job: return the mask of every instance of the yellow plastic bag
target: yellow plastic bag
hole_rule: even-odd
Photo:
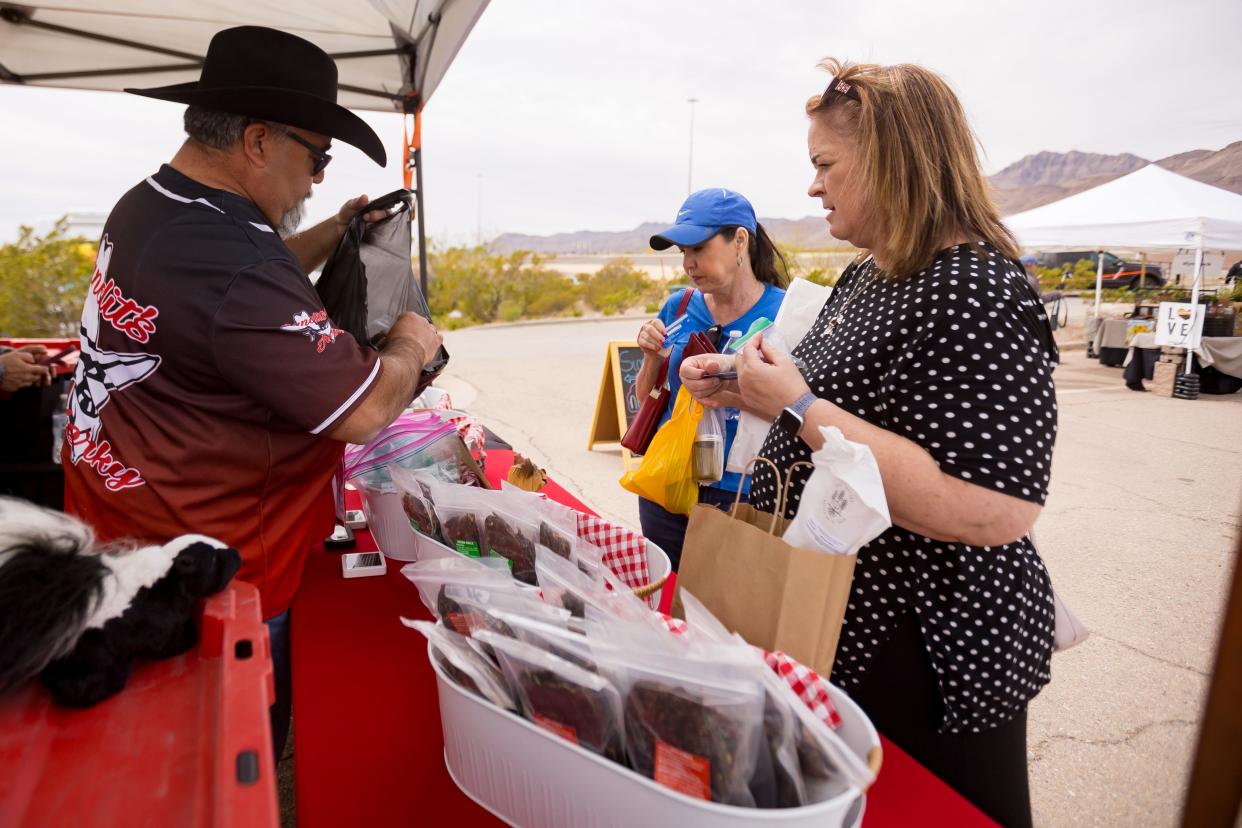
[[[660,505],[669,512],[689,515],[698,498],[698,482],[693,472],[693,446],[698,425],[705,409],[682,387],[675,400],[672,416],[655,434],[638,468],[623,475],[620,481],[622,487]]]

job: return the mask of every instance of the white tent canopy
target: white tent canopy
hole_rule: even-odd
[[[1242,195],[1190,179],[1153,164],[1063,200],[1008,217],[1005,222],[1025,248],[1097,249],[1104,246],[1140,249],[1195,249],[1195,272],[1190,301],[1198,313],[1204,248],[1242,249]],[[1100,317],[1104,255],[1101,251],[1097,266],[1094,315]],[[1191,360],[1185,360],[1185,374],[1191,374]]]
[[[303,0],[290,4],[251,0],[76,0],[70,5],[17,4],[0,0],[0,83],[112,91],[133,87],[153,87],[197,80],[210,38],[219,30],[240,25],[260,25],[289,32],[317,44],[334,58],[338,68],[338,103],[349,108],[403,113],[416,116],[415,137],[402,161],[408,188],[412,185],[417,203],[419,261],[423,292],[427,290],[427,261],[422,160],[417,119],[490,0]]]
[[[1127,175],[1053,203],[1007,217],[1004,222],[1014,232],[1022,246],[1029,249],[1122,247],[1133,249],[1242,249],[1242,195],[1190,179],[1152,164]]]
[[[209,39],[218,31],[236,25],[260,25],[284,30],[315,43],[335,57],[340,73],[339,103],[352,109],[414,112],[427,102],[487,4],[487,0],[307,0],[292,4],[239,0],[77,0],[70,5],[12,4],[0,0],[0,81],[27,85],[117,91],[127,87],[150,87],[196,80]]]

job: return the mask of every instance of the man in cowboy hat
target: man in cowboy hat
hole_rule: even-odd
[[[332,138],[354,145],[382,166],[386,158],[380,140],[362,120],[336,103],[337,68],[325,51],[293,35],[256,26],[222,30],[211,40],[198,82],[128,92],[189,105],[183,117],[188,138],[170,162],[122,197],[107,219],[82,318],[81,345],[63,451],[66,510],[87,520],[103,539],[130,537],[160,543],[187,532],[213,536],[238,547],[244,559],[240,577],[258,586],[273,642],[279,708],[272,712],[278,752],[288,726],[288,611],[310,546],[330,534],[335,522],[330,483],[346,442],[365,443],[410,403],[423,365],[436,353],[441,338],[429,322],[411,313],[398,318],[378,354],[333,325],[306,274],[323,262],[368,197],[352,198],[335,216],[299,235],[292,235],[313,185],[322,181]]]

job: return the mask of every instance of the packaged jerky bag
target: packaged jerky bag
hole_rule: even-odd
[[[576,618],[584,618],[587,606],[592,606],[603,612],[622,618],[640,618],[650,615],[650,609],[624,587],[619,589],[611,588],[602,580],[597,580],[583,571],[574,563],[563,558],[545,547],[539,546],[536,551],[536,571],[538,582],[546,601],[569,611]]]
[[[435,509],[434,489],[442,484],[431,471],[413,470],[393,465],[389,469],[393,482],[401,496],[402,507],[413,529],[441,543],[444,543]]]
[[[536,584],[535,551],[539,536],[538,525],[515,516],[509,511],[496,504],[483,519],[484,535],[488,554],[508,560],[514,579],[532,586]],[[489,497],[489,501],[496,502],[496,497]],[[490,492],[492,496],[498,493]]]
[[[525,642],[486,631],[476,633],[476,639],[490,646],[498,657],[503,672],[519,700],[524,715],[537,725],[571,742],[619,763],[624,763],[625,751],[621,700],[617,689],[605,678]]]
[[[627,753],[634,770],[688,796],[741,807],[752,807],[756,804],[749,787],[757,766],[763,733],[764,691],[760,680],[735,653],[724,649],[707,660],[666,653],[648,653],[595,647],[591,640],[601,675],[610,678],[622,693]]]
[[[519,587],[512,579],[506,578],[506,583],[475,584],[449,583],[442,589],[439,599],[439,608],[444,614],[445,621],[459,633],[470,636],[479,629],[487,629],[511,637],[515,635],[512,629],[495,614],[500,610],[567,628],[570,615],[566,610],[548,604],[539,599],[535,591]]]
[[[516,638],[566,660],[592,672],[598,671],[585,635],[541,620],[501,610],[494,612],[494,616],[509,627]]]
[[[490,586],[501,589],[512,588],[512,581],[507,573],[493,570],[469,558],[455,556],[423,560],[403,566],[400,573],[416,585],[423,603],[431,613],[442,620],[446,607],[444,589],[448,584]]]
[[[411,262],[411,241],[412,193],[402,188],[373,201],[354,217],[323,268],[316,289],[330,318],[336,326],[349,332],[358,343],[378,348],[401,312],[416,312],[431,321],[430,311],[413,272]],[[450,358],[442,346],[423,368],[416,393],[421,393],[443,370]],[[376,222],[367,222],[365,215],[384,210],[386,217]]]
[[[503,678],[496,668],[471,648],[463,637],[444,627],[430,622],[403,618],[401,623],[424,634],[432,644],[433,654],[441,668],[456,684],[506,710],[518,711],[518,707]]]
[[[785,681],[778,678],[771,686],[785,695],[795,719],[795,746],[809,802],[821,801],[840,792],[847,784],[861,791],[866,791],[876,778],[869,767],[829,725],[814,714]]]
[[[758,761],[762,723],[763,694],[754,680],[712,681],[702,676],[712,664],[708,662],[682,662],[679,671],[669,667],[632,670],[625,701],[626,733],[631,742],[629,755],[636,769],[658,782],[692,796],[743,807],[755,804],[748,785]]]
[[[464,556],[478,558],[488,553],[484,531],[484,520],[489,511],[485,490],[467,486],[444,485],[433,490],[435,515],[445,544]]]
[[[763,736],[756,771],[750,782],[750,789],[758,808],[778,808],[797,807],[807,803],[807,794],[798,752],[798,720],[791,704],[801,704],[800,700],[788,693],[789,685],[771,670],[759,654],[754,653],[755,674],[761,678],[765,691],[763,722]]]
[[[798,721],[790,703],[803,705],[786,682],[775,674],[763,659],[762,652],[728,631],[710,611],[687,590],[680,591],[687,627],[687,643],[693,650],[710,652],[715,647],[734,647],[741,658],[746,658],[764,687],[763,734],[755,771],[749,787],[758,808],[798,807],[808,801],[798,753]]]

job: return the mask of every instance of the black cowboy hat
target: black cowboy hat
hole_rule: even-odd
[[[386,153],[378,136],[360,117],[336,103],[338,71],[333,59],[316,45],[291,34],[266,27],[242,26],[219,31],[209,43],[199,81],[147,89],[124,89],[129,93],[162,100],[201,106],[224,112],[280,123],[336,138],[357,147],[382,167],[386,164]]]

